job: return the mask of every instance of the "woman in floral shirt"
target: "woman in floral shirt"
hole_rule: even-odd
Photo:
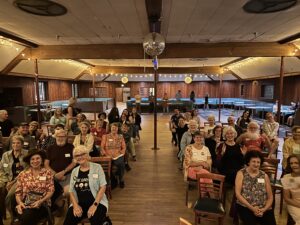
[[[43,164],[45,157],[44,152],[35,149],[29,151],[27,156],[22,160],[29,164],[29,168],[19,174],[17,181],[16,194],[17,208],[16,206],[17,211],[20,215],[20,221],[22,225],[36,225],[43,218],[48,217],[48,212],[47,207],[51,205],[51,201],[50,199],[54,191],[53,175],[50,170],[44,168]]]

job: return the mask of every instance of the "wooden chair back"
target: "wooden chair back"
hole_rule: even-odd
[[[203,174],[197,174],[198,190],[199,198],[203,198],[208,196],[208,197],[219,200],[222,202],[223,202],[223,193],[225,176],[218,174],[210,173],[207,173]],[[211,182],[208,182],[208,180],[211,180]]]
[[[93,157],[91,158],[91,162],[99,163],[102,167],[106,177],[106,183],[107,181],[106,190],[106,194],[111,200],[112,198],[112,192],[111,181],[112,161],[111,157],[108,157],[103,156],[99,157]]]
[[[91,162],[98,163],[100,164],[103,169],[104,172],[106,176],[107,180],[110,180],[111,174],[111,169],[112,161],[111,157],[101,156],[99,157],[91,157]]]
[[[182,218],[180,218],[180,225],[193,225],[191,223],[186,220]]]
[[[277,179],[278,164],[280,163],[280,159],[264,158],[264,160],[263,164],[262,164],[260,169],[266,173],[269,176],[271,183],[275,184]]]

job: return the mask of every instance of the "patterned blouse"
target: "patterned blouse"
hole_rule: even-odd
[[[116,135],[112,135],[110,132],[110,134],[104,135],[102,141],[101,146],[104,151],[105,151],[105,155],[110,156],[114,159],[120,157],[120,156],[125,154],[126,145],[123,136],[120,134]]]
[[[25,198],[30,192],[44,193],[42,194],[43,198],[47,193],[51,192],[54,192],[54,187],[53,176],[50,170],[43,168],[42,167],[39,174],[36,178],[33,174],[31,168],[28,169],[20,173],[18,179],[17,178],[16,195],[19,195],[23,202]],[[50,207],[51,204],[51,200],[49,199],[48,198],[47,203]]]
[[[253,206],[257,206],[262,209],[265,205],[267,200],[267,194],[265,180],[265,174],[264,172],[260,170],[258,175],[254,177],[251,177],[249,173],[247,172],[246,168],[245,168],[241,170],[243,174],[243,177],[241,194],[248,202],[250,204]],[[238,201],[239,205],[243,205],[242,203]]]

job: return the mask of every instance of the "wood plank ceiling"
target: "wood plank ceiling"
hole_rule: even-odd
[[[0,71],[10,74],[33,74],[32,60],[28,62],[28,58],[37,58],[41,60],[39,64],[41,76],[62,79],[76,79],[80,73],[83,80],[91,80],[91,76],[84,75],[87,67],[84,63],[93,65],[95,73],[99,74],[99,79],[111,70],[116,70],[120,74],[130,74],[125,71],[130,71],[134,74],[144,74],[138,67],[151,67],[151,60],[143,54],[142,44],[144,36],[150,31],[149,26],[149,8],[151,1],[133,0],[55,0],[69,9],[67,14],[59,17],[44,17],[26,13],[13,6],[13,0],[0,0],[0,31],[11,34],[37,44],[37,48],[26,48],[26,56],[20,56],[24,46],[18,45],[21,52],[16,52],[15,47],[0,46]],[[205,76],[212,73],[212,66],[215,74],[222,70],[223,65],[230,69],[229,63],[242,57],[261,56],[256,65],[242,62],[239,67],[232,64],[232,72],[244,79],[251,79],[269,76],[278,76],[279,72],[278,58],[282,55],[289,56],[300,56],[300,52],[294,50],[300,47],[299,41],[281,44],[277,42],[293,35],[300,33],[300,3],[288,10],[275,13],[263,14],[249,14],[243,11],[242,7],[246,0],[213,0],[209,1],[197,0],[163,0],[159,22],[159,30],[166,40],[166,48],[159,62],[165,73],[161,72],[160,81],[167,80],[177,81],[176,73],[184,75],[183,68],[192,67],[188,73],[199,74],[193,79],[206,80]],[[300,74],[300,60],[296,57],[289,57],[287,61],[286,74],[291,75]],[[147,81],[154,78],[139,75],[133,76],[128,80],[137,81]],[[84,64],[68,61],[53,61],[53,59],[70,59],[80,60]],[[154,9],[159,9],[160,0],[155,0]],[[229,70],[224,79],[234,79]],[[111,76],[108,80],[115,81],[121,78]],[[270,58],[262,59],[263,56],[276,56],[276,58]]]

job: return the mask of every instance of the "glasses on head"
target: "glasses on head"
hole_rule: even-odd
[[[87,153],[84,153],[80,154],[74,155],[75,158],[78,158],[83,156]]]

